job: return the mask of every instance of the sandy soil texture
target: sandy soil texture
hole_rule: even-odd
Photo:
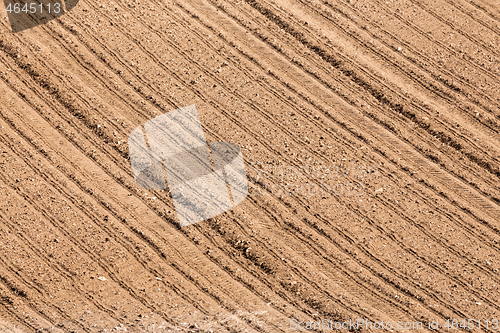
[[[324,320],[339,322],[361,319],[373,322],[422,322],[423,328],[395,329],[391,332],[445,332],[445,320],[475,319],[474,332],[495,332],[493,319],[500,319],[500,2],[491,0],[82,0],[68,13],[39,26],[13,33],[3,4],[0,13],[0,332],[295,332],[293,324]],[[131,169],[127,139],[133,129],[161,114],[195,103],[208,142],[231,142],[241,147],[248,177],[249,196],[234,209],[210,219],[181,229],[169,190],[147,190],[136,186]],[[350,331],[369,332],[391,331],[362,326]],[[428,329],[429,322],[439,320],[439,330]]]

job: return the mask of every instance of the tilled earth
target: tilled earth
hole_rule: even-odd
[[[40,26],[14,33],[2,6],[0,40],[0,332],[291,332],[293,322],[368,320],[375,322],[423,322],[423,329],[393,330],[403,332],[430,331],[428,321],[475,319],[474,331],[495,332],[494,325],[477,327],[478,320],[500,319],[500,4],[495,0],[81,0],[71,12]],[[222,215],[181,229],[169,191],[146,190],[136,186],[130,165],[127,138],[133,129],[156,116],[193,103],[197,107],[207,141],[233,142],[241,147],[248,174],[249,196],[239,205]],[[380,331],[362,326],[358,332]]]

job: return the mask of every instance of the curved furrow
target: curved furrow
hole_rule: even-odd
[[[390,284],[400,292],[422,303],[422,305],[426,306],[429,311],[440,314],[443,317],[448,318],[453,315],[440,312],[443,310],[434,309],[425,305],[424,301],[426,297],[418,296],[408,291],[407,286],[401,286],[400,282],[396,282],[390,275],[394,274],[393,269],[388,265],[376,260],[374,256],[365,250],[359,248],[354,244],[358,244],[349,235],[344,238],[348,240],[348,245],[343,242],[337,243],[338,236],[329,234],[328,230],[314,222],[311,222],[318,233],[326,237],[331,242],[340,248],[346,253],[351,255],[355,254],[354,259],[366,269],[372,272],[379,279],[386,283]],[[366,254],[369,253],[368,257],[375,262],[383,267],[382,271],[374,270],[373,263],[363,263],[356,250],[349,249],[349,245],[355,246],[359,250]],[[309,238],[309,243],[314,243],[318,241],[315,237],[311,237],[307,231],[301,233]],[[442,303],[447,303],[436,297],[431,294],[430,297],[435,301]],[[301,230],[301,228],[295,224],[290,225],[292,229],[296,231]],[[404,274],[399,274],[398,277],[405,281],[407,280]],[[345,236],[345,233],[337,229],[336,232]],[[330,224],[324,220],[321,220],[327,225]],[[410,283],[415,287],[416,283]],[[375,284],[376,288],[380,288],[380,287]],[[387,294],[393,296],[395,295]]]
[[[389,58],[390,55],[382,53],[377,47],[373,45],[373,40],[363,39],[361,34],[368,34],[378,42],[383,44],[392,51],[398,48],[394,45],[408,45],[412,39],[407,39],[403,41],[394,34],[387,31],[382,30],[399,43],[395,44],[393,43],[389,44],[371,33],[367,25],[374,27],[380,28],[380,24],[373,20],[366,19],[366,10],[362,13],[358,8],[353,6],[339,7],[339,3],[325,3],[325,5],[334,11],[334,13],[339,15],[351,22],[355,24],[358,29],[355,31],[348,30],[351,29],[332,19],[333,13],[324,12],[324,6],[320,4],[313,5],[302,2],[304,6],[308,7],[313,11],[325,17],[325,19],[330,21],[332,25],[341,30],[348,36],[369,49],[380,58],[384,59],[387,63],[396,68],[413,80],[417,80],[417,82],[432,93],[428,83],[415,77],[415,73],[412,72],[412,68],[407,68],[404,66],[399,66],[393,57]],[[460,91],[460,87],[456,88],[456,81],[451,86],[447,80],[441,79],[437,75],[433,75],[434,79],[441,84],[445,85],[449,89],[451,94],[455,90]],[[408,58],[407,50],[405,48],[404,55],[400,55],[406,57],[408,61],[412,61],[417,60],[421,62],[424,60],[430,60],[427,55],[423,53],[415,52],[419,57]],[[451,76],[460,82],[465,86],[471,87],[470,84],[449,71],[443,69],[443,72]],[[482,98],[487,100],[491,97],[472,90],[473,94],[479,93]],[[424,71],[428,70],[427,66],[417,64],[419,68]],[[359,22],[353,16],[353,12],[357,17],[364,18],[364,21]],[[486,105],[480,105],[481,108],[491,112]],[[354,62],[344,58],[347,63],[351,62],[354,66],[358,65]],[[413,26],[415,25],[405,19],[405,23]],[[430,38],[426,33],[420,33],[426,38]],[[462,92],[463,97],[470,99],[471,98]],[[470,101],[477,104],[475,100]],[[441,97],[446,99],[446,95]],[[488,126],[486,123],[482,125]]]
[[[312,248],[309,244],[295,234],[285,235],[280,231],[279,238],[285,237],[288,241],[279,241],[272,229],[250,228],[245,218],[233,218],[228,221],[237,223],[235,224],[224,221],[211,221],[210,227],[215,231],[211,237],[220,238],[230,247],[227,251],[237,251],[240,255],[240,260],[252,262],[257,268],[266,271],[270,280],[278,280],[285,293],[295,291],[294,283],[290,283],[290,276],[300,284],[305,282],[309,285],[307,292],[306,304],[326,314],[331,314],[332,306],[327,300],[333,301],[334,304],[342,305],[341,309],[345,309],[352,314],[371,316],[360,304],[353,300],[346,301],[339,297],[338,286],[333,285],[338,283],[336,279],[329,280],[324,277],[318,277],[318,282],[308,278],[306,272],[312,269],[312,263],[306,261],[307,254],[297,258],[297,253],[301,253],[304,248]],[[254,205],[263,209],[265,213],[263,218],[275,221],[279,219],[261,203],[252,200]],[[344,272],[343,284],[348,282],[350,275]],[[344,320],[349,317],[337,314],[336,320]],[[271,248],[271,244],[280,244],[277,251]],[[371,286],[364,286],[364,290],[369,290]],[[305,286],[299,290],[304,294]],[[317,299],[321,293],[325,296]],[[293,247],[300,247],[300,252]],[[288,266],[293,267],[292,271]]]

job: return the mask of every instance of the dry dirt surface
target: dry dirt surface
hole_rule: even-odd
[[[313,321],[423,322],[423,328],[392,329],[392,332],[430,332],[429,323],[439,320],[439,332],[447,320],[474,319],[474,332],[496,332],[493,321],[500,318],[500,3],[496,0],[81,0],[71,12],[47,23],[13,34],[4,7],[0,6],[0,332],[293,332]],[[193,103],[197,107],[207,141],[233,142],[241,147],[248,177],[249,195],[241,204],[224,214],[181,229],[169,191],[136,187],[130,164],[127,137],[134,128],[159,115]],[[361,326],[350,331],[391,331]]]

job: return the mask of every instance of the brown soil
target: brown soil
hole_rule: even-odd
[[[357,320],[424,323],[423,331],[429,331],[427,321],[454,319],[500,319],[500,6],[496,0],[164,0],[81,1],[70,13],[39,26],[13,34],[3,7],[0,42],[0,332],[291,332],[290,320]],[[129,161],[127,139],[133,129],[157,115],[195,103],[208,141],[235,142],[243,149],[251,195],[233,210],[206,221],[180,229],[169,191],[144,190],[135,185]],[[321,185],[321,177],[306,171],[342,169],[331,180],[344,186],[343,193],[306,192]],[[301,169],[307,178],[279,174],[284,168]],[[353,194],[344,185],[358,182],[363,190]],[[286,182],[302,190],[290,194],[281,190]]]

